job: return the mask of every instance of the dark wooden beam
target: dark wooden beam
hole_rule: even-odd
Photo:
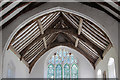
[[[72,36],[65,34],[64,35],[66,40],[67,38],[67,41],[73,45],[74,45],[74,43],[76,39]],[[82,50],[87,54],[88,54],[87,56],[91,57],[90,58],[90,61],[91,59],[92,63],[96,63],[94,62],[97,60],[93,59],[94,58],[90,55],[89,54],[90,53],[88,53],[84,50],[82,48],[84,47],[80,47],[79,44],[79,42],[77,48],[78,48]],[[82,41],[81,39],[80,41]]]
[[[38,50],[34,52],[33,55],[29,56],[25,59],[28,63],[33,57],[43,51],[40,51],[44,49],[44,46],[43,45],[41,46],[37,49]],[[48,39],[47,42],[48,43],[53,42],[51,41],[55,41],[53,40],[57,38],[56,37],[59,35],[57,34],[54,35],[53,34],[51,38],[53,39]]]
[[[45,34],[42,34],[40,35],[32,42],[21,51],[20,54],[21,55],[23,56],[30,47],[32,45],[37,41],[41,40],[43,38],[48,35],[53,33],[53,34],[58,31],[54,31],[54,30],[55,29],[51,30],[48,28],[45,32]],[[56,24],[55,22],[54,24]],[[52,24],[52,26],[53,26],[53,25]],[[52,32],[53,31],[55,32]]]
[[[70,16],[68,16],[68,13],[64,13],[64,12],[62,12],[63,15],[62,15],[64,19],[67,19],[65,21],[69,22],[69,23],[71,26],[74,26],[76,29],[78,29],[78,31],[79,31],[80,28],[79,27],[80,24],[77,24]],[[102,49],[102,47],[101,47],[102,45],[101,44],[98,45],[98,41],[97,44],[95,42],[91,41],[95,44],[100,48]],[[99,40],[94,36],[96,39]],[[98,29],[102,31],[101,29]],[[89,34],[92,34],[92,33],[89,33]],[[99,45],[101,45],[100,47]],[[78,41],[78,40],[75,40]],[[92,37],[90,36],[90,37]],[[80,21],[80,20],[79,20]],[[71,23],[71,24],[70,23]],[[97,26],[96,27],[97,27]],[[83,27],[84,28],[84,27]],[[79,33],[79,32],[78,32]],[[76,42],[77,43],[77,42]]]
[[[25,53],[23,57],[25,60],[30,56],[32,55],[30,54],[34,54],[35,51],[43,44],[42,41],[43,40],[36,42],[33,46],[32,44],[32,48],[30,47],[27,53]]]
[[[107,7],[119,15],[120,15],[120,11],[115,8],[106,2],[99,2],[97,3],[103,5]],[[118,6],[118,8],[119,8],[119,7]]]
[[[43,34],[39,36],[25,48],[24,47],[23,51],[20,52],[21,55],[25,54],[30,47],[31,46],[37,41],[41,40],[42,38],[50,34],[54,34],[62,32],[63,33],[70,35],[72,35],[78,38],[78,39],[82,39],[84,41],[88,44],[100,54],[98,55],[102,55],[103,52],[103,51],[89,40],[83,35],[82,34],[80,35],[77,34],[74,29],[47,29],[44,34]],[[103,58],[102,56],[100,57]],[[49,32],[48,33],[48,31],[49,31]]]
[[[109,44],[109,42],[105,35],[103,35],[98,31],[97,31],[89,24],[85,21],[84,21],[83,25],[84,25],[92,31],[90,32],[92,32],[97,35],[97,36],[108,44]]]
[[[102,60],[103,58],[102,53],[103,55],[103,50],[102,50],[94,44],[89,40],[82,34],[81,33],[80,39],[82,40],[89,45],[95,50],[96,50],[96,51],[99,55]]]
[[[2,25],[2,29],[3,29],[12,22],[16,19],[21,15],[37,7],[42,5],[43,4],[47,2],[38,2],[40,3],[36,2],[32,2],[32,3],[20,12],[18,12],[20,13],[16,15],[4,24]],[[34,20],[32,21],[30,22],[32,22],[36,21]]]
[[[10,46],[10,50],[20,59],[21,55],[19,55],[19,53],[15,50],[13,46]],[[29,67],[29,65],[22,57],[21,61],[28,67]]]

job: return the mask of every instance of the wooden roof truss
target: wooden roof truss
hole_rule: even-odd
[[[58,11],[56,12],[50,13],[35,19],[30,22],[18,31],[14,36],[8,48],[8,49],[10,48],[15,54],[20,56],[20,60],[24,60],[24,61],[30,69],[30,71],[38,59],[47,51],[52,48],[60,45],[67,46],[74,49],[78,51],[88,59],[95,69],[95,65],[96,61],[100,58],[103,59],[104,56],[103,55],[104,51],[108,48],[109,45],[112,45],[108,37],[105,33],[104,31],[103,31],[97,26],[93,23],[88,20],[87,20],[82,17],[72,14],[65,12]]]

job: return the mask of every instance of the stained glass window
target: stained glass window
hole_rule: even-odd
[[[64,78],[70,78],[70,66],[67,64],[65,64],[64,67]]]
[[[48,62],[48,78],[78,78],[78,71],[77,64],[77,60],[73,54],[68,51],[64,49],[58,49],[60,50],[56,51],[56,53],[53,53],[55,54],[51,56]]]
[[[56,72],[55,70],[56,74],[56,78],[62,78],[62,68],[60,64],[59,63],[56,67]]]
[[[51,63],[48,67],[48,78],[54,78],[54,67]]]
[[[76,64],[73,64],[71,68],[71,77],[73,78],[77,78],[78,76],[78,68]]]

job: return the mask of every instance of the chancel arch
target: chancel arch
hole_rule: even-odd
[[[89,61],[94,68],[95,68],[95,65],[98,59],[103,59],[104,56],[103,55],[105,51],[109,49],[112,45],[112,44],[108,36],[105,31],[101,28],[102,26],[95,21],[89,17],[85,15],[75,11],[60,7],[56,7],[39,13],[33,16],[26,20],[22,23],[16,29],[11,35],[5,48],[7,49],[11,49],[16,55],[19,55],[20,60],[22,60],[27,66],[30,70],[30,72],[32,68],[39,58],[46,52],[50,49],[57,46],[64,45],[62,46],[67,46],[76,50],[81,54],[85,56]]]

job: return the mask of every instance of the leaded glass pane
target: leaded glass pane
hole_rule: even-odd
[[[72,54],[71,56],[71,63],[75,62],[74,61],[74,58]]]
[[[74,64],[73,66],[72,64],[71,71],[71,78],[78,78],[78,69],[76,64]]]
[[[63,50],[63,56],[65,57],[66,56],[66,52],[64,48]]]
[[[59,60],[58,55],[56,55],[55,62],[57,65],[59,62]]]
[[[61,77],[67,78],[71,78],[69,77],[73,78],[77,78],[78,76],[78,75],[77,60],[75,58],[73,54],[68,52],[68,51],[64,49],[61,49],[59,50],[52,56],[48,62],[48,64],[50,64],[48,68],[48,78],[54,78],[52,77],[59,78],[63,78]],[[56,66],[55,69],[54,71],[54,66]],[[64,72],[64,76],[62,75]],[[69,66],[72,65],[72,67]],[[63,69],[62,67],[63,65]]]
[[[62,61],[64,61],[64,57],[62,55]]]
[[[77,60],[75,58],[75,63],[77,63]]]
[[[64,78],[70,78],[70,68],[68,64],[65,64],[64,69]]]
[[[56,67],[56,78],[62,78],[62,68],[60,64],[59,63]]]
[[[68,53],[67,55],[67,62],[69,65],[70,61],[70,57]]]
[[[54,64],[54,56],[52,56],[52,60],[51,58],[52,61],[52,64]]]
[[[60,58],[59,60],[59,64],[63,63],[62,62]]]
[[[59,53],[59,57],[62,57],[62,49],[60,49]]]
[[[67,62],[67,58],[64,59],[64,64],[68,63]]]
[[[47,74],[48,78],[54,78],[54,67],[51,63],[48,67],[48,76]]]

